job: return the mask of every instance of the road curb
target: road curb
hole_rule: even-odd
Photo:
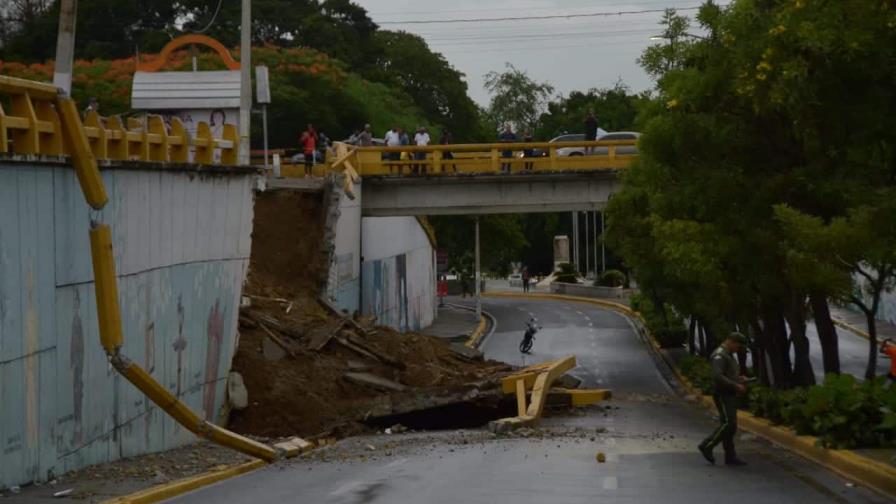
[[[870,336],[867,332],[856,327],[846,322],[836,318],[831,317],[833,324],[861,337],[865,339],[870,341]]]
[[[496,319],[489,313],[482,309],[479,322],[477,326],[470,335],[468,339],[463,344],[469,348],[478,349],[488,336],[490,336],[497,324]],[[446,303],[446,305],[475,312],[475,308],[470,307],[463,305],[451,303]]]
[[[104,501],[100,504],[152,504],[184,494],[210,485],[231,478],[251,472],[267,465],[262,459],[253,461],[206,473],[155,486],[129,495],[116,497]]]
[[[757,417],[746,411],[738,411],[738,422],[743,429],[816,463],[840,475],[885,495],[896,497],[896,467],[863,456],[851,451],[820,447],[817,437],[799,435],[789,428],[775,425],[768,420]],[[612,309],[643,323],[642,317],[628,306],[615,302],[583,297],[565,295],[543,294],[488,293],[492,297],[514,297],[553,300],[565,300],[588,303]],[[716,410],[710,396],[705,396],[684,377],[677,368],[661,351],[651,334],[648,339],[654,351],[658,352],[684,389],[698,398],[705,407]]]

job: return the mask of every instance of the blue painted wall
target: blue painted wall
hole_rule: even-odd
[[[208,175],[185,171],[105,169],[103,175],[111,202],[99,215],[88,210],[71,168],[57,164],[38,164],[0,159],[0,488],[35,481],[42,481],[83,466],[178,446],[195,438],[171,420],[110,367],[99,344],[88,232],[91,216],[112,225],[125,342],[122,352],[148,370],[157,380],[207,418],[218,422],[225,397],[225,381],[236,344],[238,307],[249,258],[255,175],[240,173]]]

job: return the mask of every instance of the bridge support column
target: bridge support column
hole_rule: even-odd
[[[475,286],[476,304],[475,302],[476,310],[476,319],[480,321],[482,312],[481,305],[481,281],[480,258],[480,244],[479,221],[478,215],[475,219],[475,249],[474,253],[475,259]]]

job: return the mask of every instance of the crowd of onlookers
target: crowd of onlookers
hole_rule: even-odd
[[[418,126],[412,139],[405,128],[395,126],[386,131],[381,140],[374,137],[370,124],[365,124],[363,129],[355,130],[346,142],[360,147],[381,146],[396,148],[408,146],[426,147],[433,142],[426,126]],[[299,142],[304,158],[305,172],[306,176],[311,174],[313,165],[316,161],[325,159],[330,140],[322,132],[318,132],[309,123],[306,130],[302,132]],[[520,136],[514,132],[512,127],[508,122],[498,134],[498,143],[515,143],[519,141],[530,145],[533,141],[533,134],[526,128]],[[412,160],[424,161],[428,154],[423,151],[404,151],[394,149],[383,153],[383,159],[395,162]],[[585,141],[593,141],[597,139],[598,126],[594,111],[590,109],[583,123]],[[527,145],[522,148],[523,167],[530,171],[534,166],[534,159],[544,155]],[[452,134],[445,129],[439,138],[438,145],[449,145],[454,143]],[[413,173],[426,173],[426,163],[410,164]],[[513,158],[513,150],[509,148],[500,154],[503,159]],[[502,171],[510,172],[512,162],[506,161],[501,164]],[[442,159],[450,160],[455,158],[451,152],[442,151]],[[593,147],[589,146],[585,148],[585,154],[593,154]]]

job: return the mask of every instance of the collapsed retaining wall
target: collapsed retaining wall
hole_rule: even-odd
[[[150,374],[207,420],[219,421],[225,394],[225,381],[236,344],[236,326],[241,290],[249,260],[255,172],[248,169],[198,169],[128,162],[102,170],[111,203],[99,214],[89,211],[70,165],[26,162],[0,159],[0,429],[0,488],[49,478],[83,466],[180,446],[196,438],[162,412],[110,367],[99,342],[88,232],[91,216],[112,225],[124,336],[123,352],[144,367]]]

